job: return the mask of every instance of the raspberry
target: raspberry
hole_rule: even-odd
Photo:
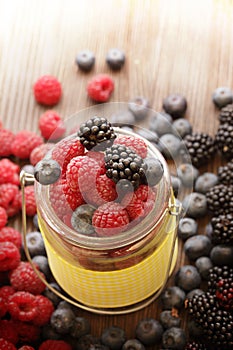
[[[25,193],[24,191],[25,198],[26,210],[26,214],[29,216],[33,216],[35,215],[37,211],[35,198],[34,187],[33,185],[30,185],[25,187]],[[20,192],[20,196],[19,198],[21,206],[22,206],[22,199],[21,190]]]
[[[10,282],[13,288],[18,291],[23,291],[31,293],[36,295],[41,293],[45,290],[45,286],[36,273],[33,269],[29,262],[20,262],[20,263],[10,274]],[[39,275],[40,273],[42,277],[45,277],[43,273],[38,271]]]
[[[10,242],[14,243],[17,248],[20,249],[22,244],[22,237],[20,232],[14,228],[12,227],[5,227],[0,230],[0,242]]]
[[[72,349],[71,345],[66,342],[62,340],[46,340],[40,345],[38,350],[72,350]]]
[[[31,346],[25,345],[24,345],[17,350],[35,350],[35,348]]]
[[[145,158],[147,155],[147,146],[144,140],[138,137],[130,136],[119,135],[114,141],[114,144],[120,144],[130,148],[135,152],[142,158]]]
[[[42,144],[33,149],[31,153],[30,154],[30,158],[29,156],[30,163],[34,166],[41,160],[45,157],[45,156],[54,146],[54,144],[52,143],[42,143]]]
[[[96,232],[101,236],[111,236],[126,230],[129,223],[129,217],[126,209],[118,203],[112,202],[108,202],[101,206],[95,211],[92,219],[92,223],[95,228]]]
[[[20,181],[19,180],[19,175],[20,167],[8,159],[6,158],[4,158],[0,160],[0,170],[1,168],[0,177],[0,184],[9,183],[17,185],[19,185]]]
[[[8,304],[7,300],[0,296],[0,318],[4,317],[8,310]]]
[[[5,271],[12,270],[18,266],[20,261],[20,254],[18,249],[13,242],[0,242],[0,271]]]
[[[98,207],[106,202],[110,202],[114,201],[117,197],[116,186],[116,184],[104,174],[105,175],[101,175],[96,178],[96,183],[90,183],[89,186],[89,192],[85,192],[85,199],[88,204],[91,204]]]
[[[63,189],[64,185],[63,181],[61,180],[56,183],[51,185],[50,188],[50,201],[53,208],[56,213],[57,216],[61,219],[63,219],[63,216],[67,214],[71,211],[69,207],[75,205],[75,199],[71,197],[70,199],[71,201],[72,202],[68,203],[69,198],[66,199],[66,197]],[[69,193],[67,193],[67,196],[69,196]]]
[[[38,312],[38,309],[36,305],[36,299],[34,295],[28,292],[20,291],[19,291],[10,296],[9,298],[9,302],[8,309],[13,319],[19,320],[22,321],[30,321],[34,320],[37,316]]]
[[[1,184],[0,187],[0,206],[7,210],[6,211],[8,216],[11,217],[17,214],[19,211],[21,207],[21,206],[18,202],[19,193],[19,189],[18,186],[10,183],[5,183],[7,184]]]
[[[67,201],[69,205],[73,212],[78,206],[79,206],[85,203],[85,202],[80,191],[77,189],[75,192],[70,189],[69,185],[68,185],[66,180],[62,180],[63,190],[63,191],[65,195],[66,201]],[[67,212],[66,214],[68,214]]]
[[[15,345],[18,341],[19,337],[18,338],[18,333],[15,327],[14,322],[13,322],[10,320],[0,320],[0,338],[3,338],[8,341]]]
[[[6,225],[8,218],[6,211],[3,207],[0,206],[0,229],[1,229]]]
[[[10,342],[2,338],[0,338],[0,349],[3,350],[17,350],[15,346]]]
[[[6,285],[4,287],[3,285],[0,289],[0,297],[1,297],[7,301],[8,302],[9,297],[15,293],[15,291],[13,287]]]
[[[34,342],[38,340],[40,336],[40,328],[34,324],[21,321],[14,321],[15,325],[18,332],[20,342],[23,343],[29,343]]]
[[[15,135],[9,130],[2,128],[0,128],[0,157],[7,157],[11,155],[12,153],[11,147],[13,140],[14,142]]]
[[[52,302],[46,297],[42,295],[38,295],[34,298],[36,298],[36,306],[38,311],[37,316],[33,321],[33,324],[39,326],[45,325],[45,324],[49,322],[51,316],[54,310],[54,307]]]
[[[0,130],[3,126],[3,124],[1,120],[0,121]]]
[[[17,157],[21,159],[29,159],[32,150],[43,143],[43,141],[42,137],[31,131],[24,130],[19,132],[15,135],[15,138],[12,144],[12,154]]]
[[[102,170],[102,171],[100,172],[104,174],[106,171],[105,167],[104,154],[103,152],[88,151],[85,155],[95,160],[99,165]]]
[[[109,75],[105,74],[99,74],[92,78],[89,82],[87,86],[87,90],[88,96],[92,99],[97,102],[106,102],[110,97],[114,89],[114,83],[112,79]]]
[[[52,106],[58,103],[60,99],[62,94],[62,90],[60,82],[54,77],[49,75],[45,75],[45,76],[40,77],[36,82],[33,87],[34,92],[34,96],[37,102],[44,105],[48,106]]]
[[[56,112],[52,110],[48,110],[40,116],[39,123],[39,127],[41,134],[45,139],[56,140],[60,138],[64,135],[66,129],[64,123],[61,118]]]

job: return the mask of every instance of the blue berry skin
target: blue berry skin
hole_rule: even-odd
[[[163,100],[163,109],[175,119],[182,117],[183,117],[187,108],[187,102],[185,97],[179,94],[172,94],[168,96]]]
[[[179,287],[183,290],[187,292],[188,292],[199,287],[201,283],[201,277],[196,267],[191,265],[185,265],[181,267],[180,268],[175,275],[175,285]]]
[[[173,327],[180,327],[181,321],[181,319],[177,316],[175,316],[173,315],[171,310],[165,310],[161,312],[159,318],[160,322],[165,329],[167,329]]]
[[[21,171],[23,171],[29,174],[34,175],[35,171],[35,170],[34,166],[30,164],[28,164],[24,165],[21,169]]]
[[[32,258],[33,263],[35,263],[38,267],[41,272],[45,275],[47,281],[50,280],[51,276],[51,272],[48,261],[47,257],[42,255],[37,255]]]
[[[43,340],[49,340],[47,339],[57,340],[61,340],[63,336],[55,331],[50,324],[46,324],[46,325],[42,327],[42,332],[41,332]]]
[[[57,333],[62,334],[66,334],[70,333],[71,330],[75,321],[75,315],[71,309],[68,309],[64,308],[62,309],[57,309],[52,313],[50,321],[51,326],[54,328]]]
[[[54,293],[47,287],[46,287],[45,291],[43,293],[44,297],[45,296],[53,303],[54,307],[57,307],[58,303],[59,304],[61,300],[61,298]],[[48,284],[59,292],[62,293],[62,291],[58,284],[54,282],[52,282]]]
[[[198,169],[191,164],[187,163],[183,163],[177,167],[177,176],[181,179],[182,183],[185,187],[192,187],[194,184],[196,180],[199,175],[199,173]]]
[[[80,338],[80,337],[90,333],[91,329],[91,327],[90,323],[88,319],[83,317],[76,317],[73,324],[71,329],[70,331],[70,335],[75,338]]]
[[[167,288],[162,292],[161,297],[161,299],[163,310],[170,310],[173,308],[180,309],[183,307],[185,299],[185,293],[182,289],[177,286],[172,286]]]
[[[173,132],[172,123],[172,118],[169,114],[163,113],[155,113],[157,114],[153,114],[150,120],[149,125],[149,129],[155,132],[159,135],[159,137],[165,134],[170,134]]]
[[[114,70],[118,70],[122,68],[125,62],[125,54],[122,50],[115,48],[111,48],[107,53],[106,58],[106,62],[110,68]]]
[[[144,138],[153,143],[158,143],[159,139],[158,134],[155,132],[154,131],[142,128],[140,128],[136,130],[136,133],[140,136]]]
[[[110,326],[103,331],[101,335],[101,341],[104,345],[108,346],[111,350],[121,350],[123,345],[124,344],[126,340],[126,336],[125,332],[122,328],[115,326]]]
[[[163,328],[160,322],[152,318],[148,318],[140,320],[136,326],[135,334],[137,339],[146,346],[154,345],[160,342],[163,332]]]
[[[211,187],[213,187],[218,184],[218,176],[215,174],[210,172],[206,172],[201,175],[197,177],[195,184],[195,191],[198,192],[205,194],[205,193],[209,191]]]
[[[36,231],[32,231],[34,232],[29,232],[26,236],[26,242],[28,250],[32,258],[33,257],[37,255],[46,255],[45,247],[44,243],[43,238],[40,232]]]
[[[216,107],[221,108],[225,107],[227,105],[232,103],[233,101],[233,91],[228,87],[217,87],[219,88],[215,89],[212,95],[212,100]]]
[[[180,178],[176,176],[172,175],[171,176],[171,183],[173,191],[175,197],[177,197],[182,184]]]
[[[122,350],[146,350],[145,346],[138,340],[136,339],[128,339],[123,345]]]
[[[165,134],[161,136],[159,141],[159,145],[162,153],[166,159],[173,159],[177,157],[178,156],[181,145],[181,140],[176,136],[172,134]]]
[[[205,293],[202,289],[197,288],[192,290],[188,293],[187,292],[186,299],[192,299],[194,295],[198,295],[197,296],[201,295]]]
[[[76,63],[79,68],[84,71],[90,71],[93,67],[95,63],[95,56],[93,52],[89,50],[83,50],[79,52],[75,60]]]
[[[207,202],[206,197],[204,194],[196,192],[192,192],[191,194],[186,195],[182,203],[183,207],[186,212],[186,215],[193,218],[199,218],[205,216],[207,212]]]
[[[214,265],[222,266],[227,265],[228,265],[231,267],[233,267],[233,246],[231,245],[220,244],[213,247],[210,253],[210,258]]]
[[[192,133],[192,126],[188,120],[183,118],[179,118],[174,121],[172,126],[173,126],[174,133],[175,135],[178,134],[180,138],[184,138],[187,135]]]
[[[147,116],[148,115],[149,101],[148,99],[142,96],[136,96],[135,98],[131,99],[128,103],[128,107],[130,111],[134,114],[136,120],[139,121],[144,120]]]
[[[87,334],[79,338],[76,344],[75,349],[76,350],[85,350],[89,349],[94,350],[108,350],[110,349],[102,344],[101,345],[100,339],[96,337],[91,334]]]
[[[145,173],[147,184],[150,186],[154,186],[158,184],[162,177],[164,173],[164,171],[163,166],[159,159],[153,158],[147,158],[144,160],[145,168]]]
[[[38,216],[36,213],[33,217],[33,224],[36,230],[39,231],[40,231],[38,220]]]
[[[85,204],[78,206],[76,210],[72,212],[71,220],[71,224],[74,229],[80,233],[87,235],[92,235],[95,233],[95,229],[92,225],[92,217],[96,208],[88,204]]]
[[[131,111],[127,110],[125,110],[118,112],[114,113],[111,117],[111,123],[113,126],[120,127],[125,126],[134,127],[135,123],[136,125],[136,120],[134,115]]]
[[[205,235],[203,235],[199,234],[192,237],[188,238],[184,244],[184,251],[187,256],[190,260],[195,260],[203,256],[208,256],[211,250],[212,246],[212,244],[209,238]]]
[[[61,168],[58,162],[52,159],[46,159],[44,158],[36,164],[35,168],[35,172],[34,174],[35,178],[39,183],[43,185],[47,185],[52,184],[59,180],[61,173]]]
[[[162,342],[162,344],[163,348],[168,349],[172,349],[181,350],[185,348],[186,342],[186,336],[184,330],[178,327],[172,327],[168,329],[163,333]]]
[[[185,218],[181,218],[179,221],[177,233],[178,233],[178,237],[182,239],[184,241],[193,236],[197,234],[198,228],[198,224],[196,220],[192,218],[187,217]]]
[[[205,256],[201,256],[195,261],[195,265],[197,268],[203,280],[208,280],[209,276],[209,272],[210,270],[213,266],[213,264],[210,258]]]

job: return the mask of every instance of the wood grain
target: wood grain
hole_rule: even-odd
[[[97,1],[93,0],[79,1],[62,0],[54,1],[13,1],[0,1],[0,117],[5,127],[16,132],[23,129],[38,131],[38,117],[46,109],[35,102],[32,92],[32,86],[38,77],[45,74],[55,75],[63,84],[63,98],[55,108],[64,119],[80,110],[94,104],[88,98],[86,92],[86,84],[93,75],[99,73],[109,73],[115,80],[115,90],[110,101],[127,102],[130,98],[140,95],[148,97],[153,109],[160,111],[162,107],[162,99],[171,93],[180,93],[185,95],[188,101],[188,108],[186,116],[191,122],[195,131],[204,131],[214,135],[218,124],[218,113],[211,100],[211,95],[214,89],[219,86],[233,87],[233,2],[225,0],[207,0],[201,1],[169,0],[125,0]],[[160,309],[159,301],[139,312],[125,316],[102,317],[81,310],[79,314],[88,316],[91,320],[93,333],[99,335],[104,328],[111,324],[116,324],[126,328],[128,337],[134,337],[134,330],[138,320],[144,317],[157,317]],[[126,64],[120,72],[113,72],[106,66],[105,59],[106,52],[114,46],[123,49],[126,54]],[[86,48],[93,50],[96,56],[96,63],[92,72],[86,74],[78,70],[74,62],[77,52]],[[223,161],[217,156],[215,161],[201,170],[213,170]],[[177,268],[186,261],[181,245]],[[200,232],[203,232],[206,220],[200,222]],[[14,224],[19,227],[20,221],[16,220]]]

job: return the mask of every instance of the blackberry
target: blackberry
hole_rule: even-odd
[[[219,303],[224,309],[229,311],[232,312],[233,310],[233,278],[230,277],[225,279],[220,279],[217,284],[216,295],[217,298]]]
[[[218,167],[218,174],[219,182],[224,184],[227,185],[233,185],[233,160],[230,160],[226,165]]]
[[[215,294],[217,289],[217,285],[220,280],[225,279],[229,279],[233,280],[233,268],[228,267],[230,266],[224,265],[226,266],[214,266],[214,267],[210,269],[209,273],[208,286],[208,291],[213,294]]]
[[[233,317],[231,313],[225,310],[221,309],[218,303],[216,296],[207,292],[201,295],[194,295],[193,298],[188,300],[187,302],[189,313],[201,326],[206,337],[208,342],[213,343],[211,344],[233,346]]]
[[[114,130],[111,125],[107,120],[106,118],[96,116],[81,124],[79,129],[78,134],[80,141],[87,150],[91,150],[94,146],[96,150],[101,150],[111,146],[113,143],[116,136],[114,132]]]
[[[227,159],[231,159],[233,156],[233,125],[227,124],[229,123],[223,123],[225,124],[220,124],[219,126],[215,137],[216,145],[219,150]]]
[[[205,345],[205,344],[194,341],[190,342],[189,341],[186,345],[185,349],[183,350],[207,350],[206,346]]]
[[[123,145],[114,144],[111,148],[107,148],[105,152],[105,166],[107,170],[106,175],[110,178],[116,183],[121,182],[123,188],[128,188],[129,182],[133,185],[134,189],[138,188],[141,183],[146,183],[146,175],[145,177],[146,166],[142,158],[129,148],[128,148]]]
[[[219,118],[220,124],[224,124],[226,123],[230,125],[233,125],[233,104],[229,104],[227,105],[221,109],[219,116]]]
[[[205,163],[211,158],[214,153],[216,148],[215,145],[215,141],[211,136],[206,133],[193,133],[186,135],[184,139],[184,145],[186,149],[185,151],[181,149],[181,156],[185,157],[188,153],[190,157],[192,163],[195,167],[199,167]]]
[[[209,189],[206,193],[207,207],[214,215],[229,214],[233,214],[233,186],[227,186],[223,184],[219,184]]]
[[[212,217],[211,222],[211,223],[213,230],[211,237],[212,242],[215,244],[228,243],[232,244],[233,240],[233,215],[229,214],[225,215],[221,215],[214,217]]]

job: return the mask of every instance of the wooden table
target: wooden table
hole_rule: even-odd
[[[218,112],[211,100],[212,91],[219,86],[233,86],[233,2],[225,0],[160,0],[151,0],[139,1],[128,0],[43,1],[16,1],[0,1],[0,117],[5,127],[17,132],[23,129],[38,131],[38,118],[46,109],[35,102],[32,92],[32,85],[41,75],[50,74],[56,76],[63,84],[63,98],[55,108],[64,119],[76,112],[94,104],[87,96],[86,85],[90,78],[98,73],[109,73],[115,81],[115,89],[110,101],[126,102],[137,95],[145,96],[149,99],[151,107],[156,110],[161,111],[163,98],[172,93],[180,93],[186,96],[188,103],[186,116],[191,122],[195,131],[204,131],[214,136],[218,123]],[[143,317],[157,317],[160,307],[159,301],[141,311],[123,316],[100,316],[82,311],[79,313],[90,318],[93,334],[99,335],[104,328],[110,325],[118,325],[126,328],[128,337],[134,337],[135,324]],[[126,56],[126,63],[120,72],[112,72],[107,66],[105,60],[106,51],[113,47],[124,49]],[[92,50],[96,56],[95,68],[87,74],[77,70],[74,60],[77,53],[84,48]],[[180,250],[177,267],[186,262],[180,243]],[[221,160],[216,159],[214,165],[210,164],[201,170],[213,170]],[[203,232],[206,221],[202,221],[199,232]],[[13,224],[20,225],[16,219]]]

